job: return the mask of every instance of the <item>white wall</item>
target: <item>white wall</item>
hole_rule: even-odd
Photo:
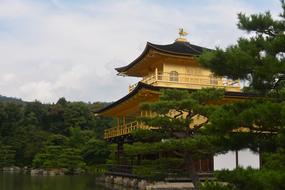
[[[233,151],[229,151],[228,153],[224,154],[222,154],[214,156],[214,170],[218,170],[225,169],[233,170],[236,166],[235,157],[235,152]]]
[[[258,153],[255,153],[251,151],[248,149],[243,149],[241,152],[240,150],[238,154],[239,158],[239,165],[240,167],[244,167],[245,168],[250,166],[250,167],[258,169],[260,168],[260,158]]]
[[[214,170],[218,170],[225,169],[233,170],[236,166],[236,158],[235,151],[230,151],[225,154],[222,154],[214,156]],[[253,152],[248,149],[244,149],[239,151],[238,152],[238,158],[239,166],[245,168],[250,166],[250,167],[258,169],[259,168],[260,168],[259,154]]]

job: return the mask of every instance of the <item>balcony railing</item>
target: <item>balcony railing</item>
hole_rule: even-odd
[[[175,75],[174,76],[167,72],[163,72],[163,73],[152,74],[142,79],[141,82],[152,85],[156,86],[175,87],[199,89],[205,87],[210,87],[225,88],[226,90],[233,91],[240,91],[240,85],[239,81],[236,81],[224,78],[219,78],[211,76],[203,75],[195,75],[179,73]],[[134,84],[129,86],[129,92],[133,90],[136,86],[138,84]]]
[[[120,126],[107,129],[104,132],[104,139],[107,139],[112,138],[129,134],[134,130],[137,129],[150,129],[152,128],[148,126],[143,124],[143,123],[137,121],[133,121],[135,122],[128,123],[124,125],[120,125]]]

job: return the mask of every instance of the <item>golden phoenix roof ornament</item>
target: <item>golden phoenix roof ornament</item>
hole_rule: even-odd
[[[185,36],[189,35],[188,34],[188,32],[186,32],[183,28],[179,28],[179,33],[180,37]]]
[[[176,39],[176,41],[181,42],[188,42],[186,38],[184,37],[188,35],[188,31],[187,33],[183,28],[179,28],[179,38]]]

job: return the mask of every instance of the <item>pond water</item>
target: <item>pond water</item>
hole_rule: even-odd
[[[3,173],[0,172],[0,190],[115,190],[113,189],[119,190],[118,188],[110,187],[108,188],[95,182],[95,176],[33,176],[17,174]]]

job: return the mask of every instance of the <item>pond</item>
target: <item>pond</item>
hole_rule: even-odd
[[[111,187],[108,188],[101,184],[96,183],[94,176],[32,176],[19,174],[3,173],[0,172],[0,190],[112,190],[116,189],[117,190],[122,190],[117,188]]]

